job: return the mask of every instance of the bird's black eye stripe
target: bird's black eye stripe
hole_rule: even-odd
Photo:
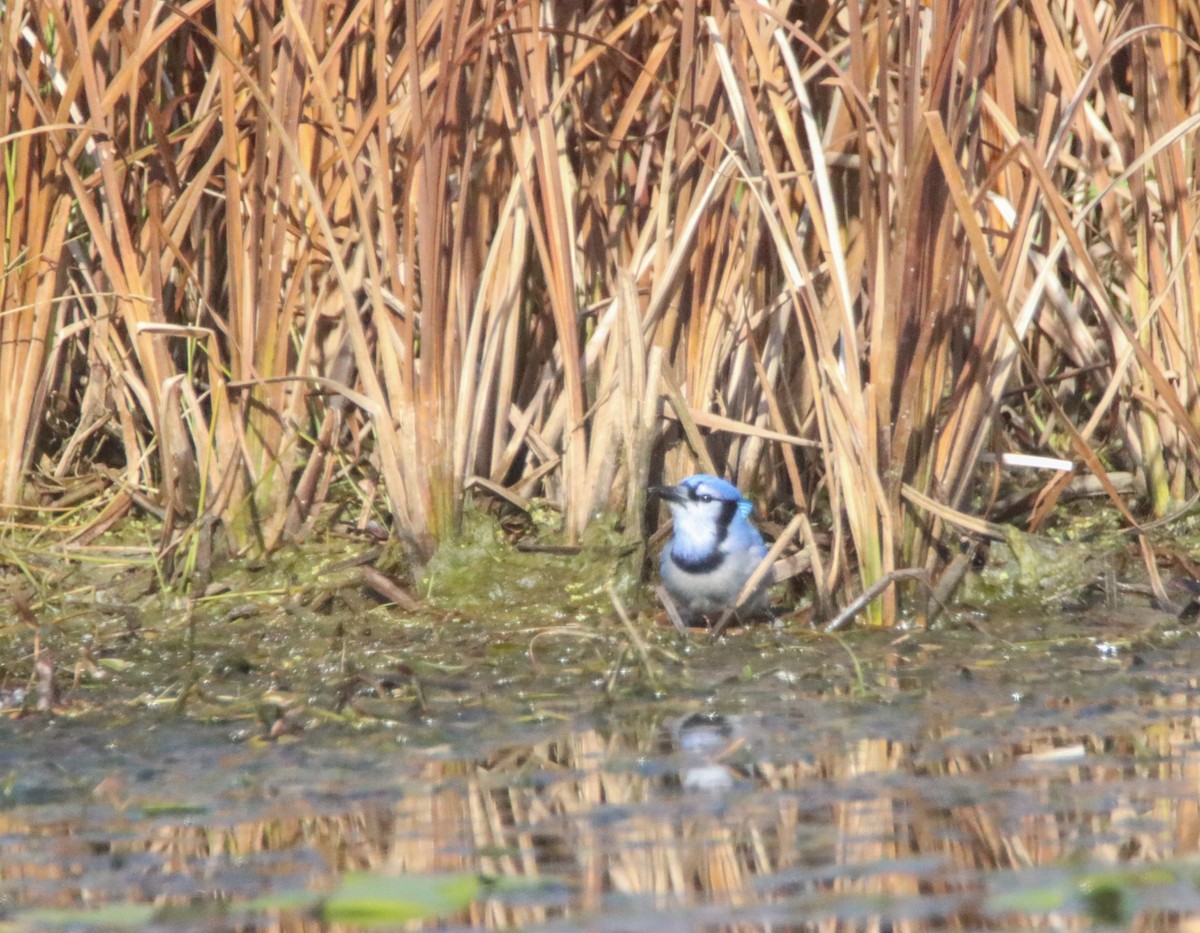
[[[727,504],[730,500],[721,499],[707,492],[702,493],[697,491],[696,487],[688,486],[686,492],[689,499],[703,503],[710,503],[716,501],[720,501],[723,505]]]
[[[730,525],[737,512],[738,504],[737,500],[721,500],[721,510],[717,520],[719,529],[719,540],[723,541]]]

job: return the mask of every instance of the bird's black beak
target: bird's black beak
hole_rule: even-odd
[[[648,488],[649,496],[661,498],[669,502],[683,502],[687,500],[687,496],[676,486],[654,486]]]

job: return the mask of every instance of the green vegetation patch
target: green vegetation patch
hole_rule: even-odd
[[[567,548],[550,528],[558,519],[539,518],[539,511],[532,514],[539,533],[514,545],[508,542],[496,520],[477,510],[469,510],[464,516],[462,534],[439,547],[427,567],[421,589],[436,607],[458,611],[473,618],[549,625],[583,621],[613,610],[607,590],[610,584],[622,598],[628,598],[637,588],[641,542],[629,543],[610,521],[593,521],[580,548]]]

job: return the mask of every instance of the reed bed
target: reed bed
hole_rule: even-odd
[[[1200,254],[1194,192],[1200,7],[1188,1],[1139,4],[1069,0],[798,4],[752,0],[733,3],[328,2],[4,0],[0,44],[3,240],[0,313],[0,501],[11,522],[57,514],[67,543],[90,543],[135,510],[156,516],[161,554],[185,580],[208,565],[215,547],[267,552],[304,535],[332,502],[388,524],[416,567],[458,526],[468,497],[526,510],[535,496],[556,506],[568,544],[599,514],[622,515],[628,536],[642,536],[647,483],[702,468],[731,475],[779,519],[802,511],[825,538],[802,528],[814,567],[811,589],[824,614],[904,568],[940,577],[957,552],[959,529],[1014,487],[1028,495],[1019,519],[1040,525],[1086,473],[1130,523],[1170,515],[1197,495]],[[1019,454],[1061,458],[1073,471],[1003,474],[984,457]],[[901,609],[895,588],[881,588],[868,618],[889,625]]]

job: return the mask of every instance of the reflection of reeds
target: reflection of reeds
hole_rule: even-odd
[[[710,908],[728,910],[729,929],[763,929],[763,923],[740,922],[738,911],[775,906],[804,928],[837,931],[881,928],[892,904],[913,906],[923,898],[946,898],[965,927],[996,926],[977,908],[991,881],[1015,870],[1082,863],[1107,864],[1195,856],[1196,719],[1186,711],[1187,697],[1146,699],[1144,711],[1169,713],[1138,733],[1091,734],[1055,727],[1031,729],[1018,741],[997,742],[987,751],[936,756],[880,737],[806,747],[810,760],[798,763],[752,739],[732,759],[744,783],[717,795],[685,793],[670,768],[682,764],[659,722],[643,717],[617,733],[584,728],[541,743],[506,748],[481,761],[431,759],[405,773],[402,794],[326,814],[300,792],[253,820],[224,817],[211,826],[200,813],[188,822],[140,824],[130,786],[113,779],[99,786],[86,834],[70,816],[29,826],[22,808],[0,810],[0,886],[16,893],[14,906],[99,904],[124,900],[187,903],[187,886],[212,898],[244,898],[271,885],[275,873],[320,890],[346,870],[436,874],[460,871],[567,883],[566,901],[540,902],[536,892],[518,901],[484,900],[472,906],[469,920],[485,928],[514,928],[566,917],[584,920],[618,903],[651,905],[665,914]],[[891,926],[912,931],[953,927],[954,917],[919,915]],[[958,731],[951,721],[930,724],[923,734],[927,743],[952,742]],[[140,866],[135,876],[105,867],[98,882],[79,866],[101,864]],[[1038,929],[1038,916],[1004,918],[1004,929]],[[273,929],[307,929],[304,918],[284,916]],[[292,856],[260,866],[254,857],[262,852]],[[1064,928],[1083,928],[1081,917],[1058,917]],[[880,903],[875,919],[861,911]],[[45,859],[49,840],[57,857]],[[237,875],[231,891],[220,886]]]
[[[697,5],[405,3],[268,5],[208,0],[117,17],[75,0],[36,0],[7,6],[0,49],[3,239],[0,304],[0,502],[72,502],[66,480],[99,464],[120,464],[75,540],[89,540],[139,504],[162,517],[162,543],[190,572],[206,569],[215,519],[239,548],[270,548],[300,533],[339,480],[359,494],[361,522],[382,510],[418,560],[456,526],[468,485],[522,505],[537,493],[560,505],[571,541],[597,511],[623,511],[633,536],[651,463],[675,476],[701,464],[750,481],[771,505],[812,508],[831,532],[817,591],[859,592],[900,566],[942,566],[949,509],[977,510],[991,478],[977,468],[984,448],[1060,454],[1086,466],[1124,509],[1107,470],[1132,471],[1156,515],[1196,492],[1199,252],[1188,182],[1198,118],[1188,104],[1200,51],[1179,38],[1197,25],[1188,5],[1036,0],[1026,4],[745,4],[704,13]],[[1069,474],[1047,483],[1032,518],[1040,522],[1067,488]],[[896,596],[888,589],[869,612],[877,623],[894,619]]]

